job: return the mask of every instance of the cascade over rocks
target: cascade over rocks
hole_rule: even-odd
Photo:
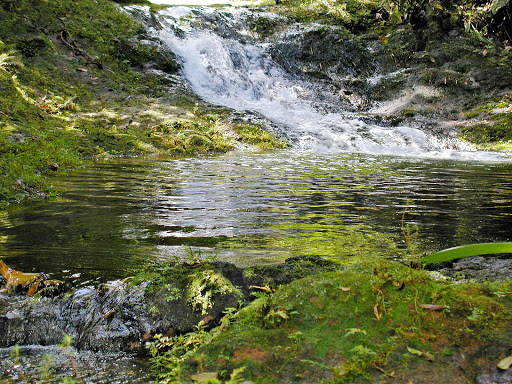
[[[184,264],[172,267],[170,273],[164,271],[161,275],[154,275],[149,279],[130,278],[105,284],[99,287],[90,286],[79,288],[53,298],[41,297],[35,300],[18,294],[0,294],[0,347],[35,344],[48,345],[60,343],[65,335],[73,336],[73,345],[79,349],[108,352],[123,351],[144,351],[146,344],[155,334],[174,335],[193,331],[200,321],[211,327],[220,319],[227,308],[237,307],[240,300],[251,300],[252,285],[280,285],[311,274],[339,269],[339,265],[317,257],[289,258],[284,264],[255,267],[248,273],[230,263],[220,262],[209,264]]]

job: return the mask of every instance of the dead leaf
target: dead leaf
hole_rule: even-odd
[[[435,361],[435,359],[434,355],[430,352],[425,352],[424,355],[425,359],[429,361]]]
[[[396,280],[393,284],[399,289],[397,290],[402,290],[404,288],[405,284],[404,282],[396,282]]]
[[[381,317],[381,314],[379,310],[380,306],[379,304],[375,304],[374,308],[373,306],[374,314],[375,316],[378,321],[380,321]]]
[[[115,313],[115,311],[111,310],[107,310],[104,312],[103,319],[106,319],[112,317]]]
[[[268,286],[250,286],[249,289],[253,289],[260,290],[265,292],[270,293],[274,292],[274,290]]]
[[[216,379],[217,377],[217,372],[203,372],[205,373],[200,373],[192,375],[189,377],[194,381],[199,382],[204,381],[208,379]]]
[[[373,367],[385,374],[386,376],[394,378],[399,377],[399,375],[395,374],[395,372],[394,371],[390,372],[388,372],[382,368],[374,364]]]
[[[419,307],[427,310],[434,311],[439,311],[445,308],[446,307],[442,305],[428,304],[420,304]]]
[[[43,277],[41,273],[25,273],[11,269],[0,259],[0,272],[4,279],[5,279],[7,288],[19,286],[20,285],[25,288],[29,288],[27,295],[32,297],[37,290],[37,289]]]
[[[420,351],[409,347],[407,345],[407,349],[409,353],[419,356],[423,356],[423,352]]]
[[[39,278],[38,280],[37,280],[31,284],[29,290],[27,292],[27,296],[33,296],[37,290],[39,285],[41,281]]]
[[[338,287],[338,289],[344,292],[347,292],[351,290],[351,287]]]
[[[500,361],[497,365],[497,367],[503,370],[506,370],[510,368],[511,365],[512,367],[512,356],[508,356]]]

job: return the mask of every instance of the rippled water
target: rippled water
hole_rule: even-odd
[[[79,377],[87,383],[106,384],[123,384],[150,383],[153,379],[148,373],[148,362],[122,353],[98,353],[86,351],[77,352],[73,349],[56,346],[25,346],[19,348],[17,357],[13,348],[0,348],[0,359],[2,363],[0,367],[0,382],[6,384],[22,383],[59,382],[66,377],[70,377],[78,381]]]
[[[401,222],[404,211],[406,224],[419,227],[418,243],[423,250],[436,250],[457,245],[482,241],[510,241],[512,236],[511,216],[512,164],[423,160],[395,157],[378,157],[355,154],[314,154],[285,150],[271,153],[236,152],[220,156],[170,159],[112,159],[69,175],[57,181],[64,193],[56,202],[36,203],[11,208],[0,214],[0,250],[5,261],[17,269],[53,273],[60,277],[81,273],[81,278],[113,279],[135,273],[148,265],[166,262],[176,256],[186,257],[188,250],[244,265],[265,262],[274,262],[293,255],[313,254],[336,257],[355,255],[397,255],[402,244]]]

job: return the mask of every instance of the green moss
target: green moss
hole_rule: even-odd
[[[481,122],[462,128],[461,135],[464,139],[477,144],[486,145],[494,145],[499,144],[502,148],[507,148],[507,142],[512,141],[512,122],[511,103],[509,97],[505,98],[495,98],[488,102],[474,108],[465,114],[465,118],[478,118]]]
[[[203,315],[207,314],[209,309],[212,308],[213,304],[212,298],[217,294],[224,295],[228,293],[234,294],[242,298],[242,294],[240,290],[232,285],[232,283],[221,274],[211,270],[203,270],[190,275],[189,281],[187,285],[187,298],[189,302],[195,310],[200,310]]]
[[[324,20],[337,25],[343,25],[353,31],[358,30],[360,31],[366,29],[377,21],[375,15],[379,6],[378,2],[370,0],[364,1],[352,0],[342,3],[330,0],[326,1],[310,0],[306,1],[290,0],[285,0],[278,6],[273,9],[278,12],[300,22],[308,22]]]
[[[130,16],[118,10],[115,4],[107,0],[86,0],[78,2],[70,0],[15,0],[0,6],[0,150],[0,206],[29,197],[47,197],[55,194],[50,177],[55,171],[82,166],[92,157],[118,155],[134,155],[144,153],[194,153],[223,152],[233,149],[241,142],[264,148],[283,147],[283,143],[257,127],[244,124],[229,123],[230,111],[217,111],[160,76],[139,71],[146,61],[155,60],[166,70],[173,72],[177,70],[173,57],[158,51],[155,47],[139,43],[137,37],[140,27]]]
[[[237,136],[237,140],[243,143],[248,144],[263,150],[268,149],[286,148],[289,145],[286,141],[275,138],[272,134],[258,126],[253,124],[242,123],[234,126],[234,131]]]
[[[432,281],[427,272],[412,270],[396,263],[375,259],[368,259],[350,265],[341,271],[320,274],[295,281],[278,289],[273,295],[261,297],[229,319],[229,325],[215,330],[207,344],[197,345],[194,352],[181,365],[183,383],[197,367],[192,356],[202,355],[202,369],[219,372],[219,377],[238,367],[246,367],[244,378],[260,383],[277,383],[291,380],[334,383],[351,382],[357,378],[358,382],[371,382],[384,371],[404,374],[419,361],[435,360],[436,367],[446,367],[446,361],[456,352],[466,349],[477,350],[493,343],[501,337],[510,312],[510,300],[506,299],[511,290],[510,283],[470,283],[459,285]],[[430,304],[442,306],[440,311],[428,309]],[[485,357],[495,359],[495,355]]]

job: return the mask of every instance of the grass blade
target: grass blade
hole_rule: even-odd
[[[472,256],[493,254],[512,253],[512,242],[500,242],[496,243],[484,243],[465,245],[451,248],[440,251],[424,257],[422,261],[426,263],[434,263],[447,261]]]

